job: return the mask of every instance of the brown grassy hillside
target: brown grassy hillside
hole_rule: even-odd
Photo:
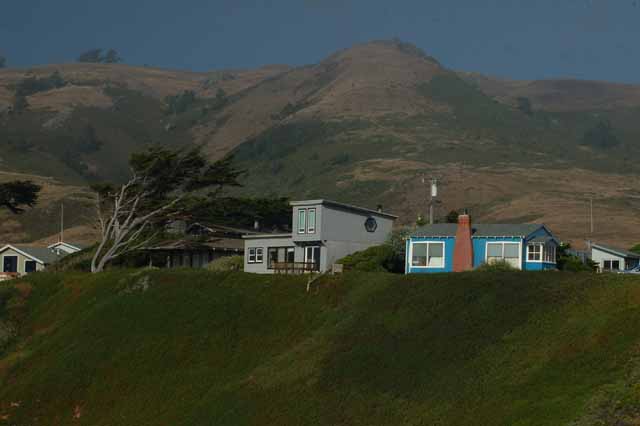
[[[38,184],[42,187],[37,205],[34,209],[27,209],[24,213],[16,215],[4,210],[0,210],[0,244],[11,243],[30,242],[41,239],[40,243],[51,243],[58,240],[60,226],[61,204],[64,203],[65,213],[65,240],[80,243],[93,243],[96,238],[96,230],[91,226],[93,215],[93,196],[87,188],[63,184],[53,179],[34,175],[0,172],[0,182],[16,180],[30,180]]]
[[[563,238],[581,244],[586,236],[586,203],[593,196],[596,208],[596,240],[627,246],[640,241],[637,213],[638,195],[634,184],[640,169],[632,159],[640,157],[640,86],[566,80],[512,81],[450,70],[412,45],[395,40],[366,43],[336,53],[314,64],[300,67],[270,66],[252,70],[224,70],[201,73],[121,65],[71,64],[0,70],[0,112],[0,147],[0,170],[50,176],[60,185],[71,183],[76,187],[95,180],[123,180],[127,172],[126,161],[130,153],[152,142],[182,146],[195,142],[201,144],[213,159],[234,153],[240,167],[248,169],[243,193],[251,195],[287,195],[294,198],[320,196],[373,206],[379,202],[392,207],[406,225],[426,210],[421,175],[440,177],[442,198],[437,210],[441,217],[452,208],[470,207],[476,221],[540,221],[548,223]],[[5,112],[13,101],[14,87],[28,76],[45,77],[57,70],[68,84],[61,88],[41,92],[28,96],[29,110],[18,115]],[[610,121],[618,143],[603,147],[583,143],[584,135],[602,120]],[[195,91],[197,100],[183,111],[169,115],[165,98],[187,90]],[[97,151],[83,148],[81,135],[90,124],[102,144]],[[7,234],[39,239],[48,233],[19,230],[13,218],[5,223]],[[535,112],[528,116],[515,108],[518,96],[530,98]]]

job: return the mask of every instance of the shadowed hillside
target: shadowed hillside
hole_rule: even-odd
[[[640,334],[640,288],[634,276],[557,273],[477,273],[418,276],[356,273],[322,280],[310,294],[305,292],[305,278],[224,274],[185,270],[156,272],[114,271],[94,276],[82,274],[34,274],[24,281],[0,288],[0,420],[12,424],[96,425],[322,425],[570,425],[635,424],[640,420],[640,397],[638,393]]]

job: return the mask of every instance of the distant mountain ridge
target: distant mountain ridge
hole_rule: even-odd
[[[444,216],[450,209],[468,207],[482,221],[545,221],[562,237],[579,243],[587,237],[625,245],[640,241],[640,225],[634,210],[640,207],[633,182],[640,169],[634,160],[640,152],[640,86],[570,80],[514,81],[450,70],[413,45],[396,40],[365,43],[338,52],[313,65],[294,67],[275,65],[252,70],[234,70],[199,73],[122,65],[78,64],[50,65],[26,70],[0,69],[0,170],[50,176],[63,183],[82,184],[98,180],[122,181],[128,173],[126,162],[130,153],[154,142],[177,146],[200,144],[213,159],[233,153],[240,166],[248,170],[243,193],[285,195],[296,198],[320,196],[373,206],[380,203],[392,206],[407,225],[426,209],[422,175],[439,177],[442,196],[437,215]],[[11,111],[17,86],[28,77],[45,78],[58,71],[66,85],[25,96],[29,107],[22,112]],[[585,200],[593,196],[603,216],[616,218],[596,227],[596,235],[585,235]],[[518,102],[530,105],[530,110],[522,109]],[[180,98],[188,90],[195,94]],[[180,107],[170,110],[170,102]]]

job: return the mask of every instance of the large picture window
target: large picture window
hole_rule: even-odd
[[[487,243],[487,249],[486,262],[490,264],[503,261],[516,268],[520,268],[520,243],[498,242],[494,243]]]
[[[306,209],[299,209],[298,212],[298,234],[302,234],[306,233],[306,221],[307,213]]]
[[[412,244],[412,253],[411,264],[413,267],[436,268],[440,268],[444,267],[444,242],[421,242]]]
[[[606,260],[602,263],[604,263],[604,271],[620,270],[620,261],[618,260]]]
[[[268,269],[274,269],[276,263],[293,263],[294,261],[295,250],[294,247],[269,247],[268,250]]]

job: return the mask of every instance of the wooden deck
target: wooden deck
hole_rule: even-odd
[[[316,263],[300,262],[275,262],[273,265],[274,272],[277,274],[301,274],[314,272],[318,272],[317,265]]]

